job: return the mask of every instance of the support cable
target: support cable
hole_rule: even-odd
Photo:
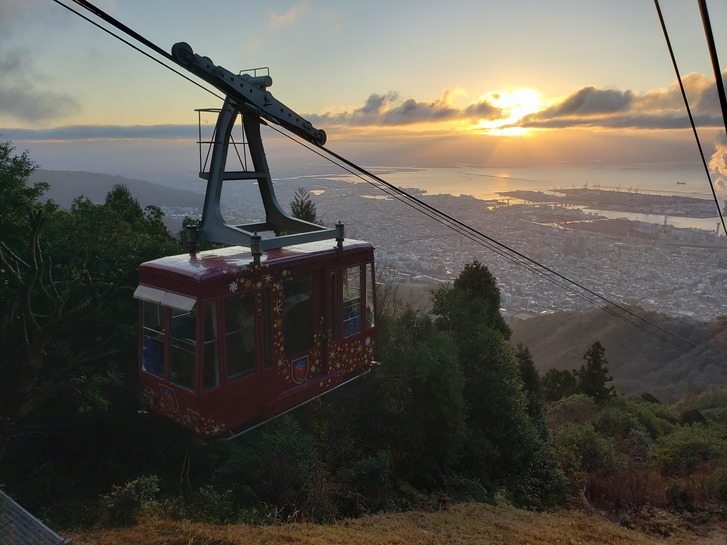
[[[579,295],[589,302],[597,305],[611,314],[625,320],[632,325],[639,327],[629,316],[644,324],[649,325],[700,350],[720,356],[713,351],[697,344],[636,313],[556,271],[476,229],[428,204],[324,146],[318,146],[330,156],[325,156],[315,148],[274,127],[269,127],[274,130],[357,176],[363,175],[374,182],[369,182],[391,196],[473,241],[489,248],[499,255],[554,283],[567,290]],[[148,47],[166,59],[174,61],[171,55],[86,0],[72,0],[77,4]],[[53,1],[156,62],[221,100],[224,98],[175,69],[167,65],[128,41],[58,0]],[[609,306],[603,306],[583,294],[585,293]],[[706,162],[697,138],[698,145],[706,169]],[[580,292],[568,287],[569,284],[578,288]],[[655,1],[661,18],[658,0]],[[682,85],[682,93],[686,103],[686,98]],[[666,34],[666,29],[662,20],[662,26]],[[614,307],[623,313],[615,312]],[[692,121],[693,128],[696,136],[696,130]]]
[[[727,98],[725,94],[725,89],[718,57],[706,2],[705,0],[699,0],[699,4],[706,36],[714,73],[722,115],[725,127],[726,137],[727,135]]]
[[[147,52],[100,24],[84,15],[78,11],[58,0],[52,0],[52,1],[78,16],[155,62],[193,84],[223,101],[224,98],[208,88],[173,67],[166,64]],[[71,0],[115,26],[149,47],[169,60],[174,60],[171,56],[153,43],[127,27],[95,6],[84,0]]]
[[[677,63],[666,26],[658,0],[654,0],[661,26],[680,88],[682,97],[684,102],[701,159],[708,180],[725,236],[727,236],[727,226],[725,222],[713,182],[712,181],[708,166],[700,141],[694,120],[691,111]]]

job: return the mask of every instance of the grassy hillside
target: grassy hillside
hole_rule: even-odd
[[[438,512],[413,512],[378,515],[345,521],[330,525],[319,525],[307,523],[266,526],[236,525],[221,526],[199,523],[162,521],[145,523],[126,529],[91,531],[71,536],[75,545],[129,545],[143,543],[147,545],[238,545],[292,543],[311,545],[335,544],[344,545],[412,544],[430,545],[467,544],[495,545],[499,544],[562,545],[572,544],[605,545],[717,545],[725,542],[724,528],[712,527],[694,531],[668,524],[651,528],[656,532],[649,533],[628,529],[610,522],[597,515],[590,515],[579,512],[535,513],[507,507],[499,507],[477,504],[452,505]],[[669,536],[658,535],[659,531],[667,532]]]
[[[596,339],[604,345],[616,389],[623,393],[637,395],[647,391],[664,402],[676,402],[687,393],[698,393],[708,390],[714,385],[727,384],[727,316],[708,323],[698,322],[685,317],[673,318],[636,308],[637,313],[664,330],[637,321],[632,317],[624,320],[598,309],[587,312],[563,312],[516,322],[513,326],[512,342],[520,342],[529,347],[535,363],[541,374],[552,368],[561,370],[579,368],[583,363],[583,354]],[[675,335],[666,334],[663,330],[669,331]]]

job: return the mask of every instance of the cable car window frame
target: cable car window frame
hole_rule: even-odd
[[[339,311],[340,305],[339,296],[343,289],[339,286],[340,271],[336,270],[332,270],[330,274],[330,324],[328,324],[328,339],[332,341],[337,341],[340,339],[339,316]]]
[[[169,306],[169,314],[168,355],[169,381],[173,384],[195,392],[197,382],[196,378],[197,364],[197,317],[195,311],[186,311]],[[185,322],[190,321],[193,326],[191,330]],[[195,336],[182,336],[191,333]],[[191,356],[191,374],[189,371]],[[189,378],[190,382],[185,381]]]
[[[313,276],[309,274],[286,282],[283,287],[284,313],[283,323],[284,339],[283,346],[285,357],[291,357],[310,352],[314,343],[314,328],[313,324],[314,304],[313,300],[314,290]],[[301,310],[303,303],[309,308],[303,313],[293,312]],[[293,287],[305,285],[303,289],[292,292]],[[293,301],[293,297],[302,295],[304,298]]]
[[[165,355],[165,326],[164,328],[165,315],[164,308],[157,302],[145,300],[140,300],[142,320],[141,328],[142,336],[141,359],[142,363],[141,367],[145,371],[160,378],[165,378],[166,374]]]
[[[365,306],[364,329],[368,330],[374,327],[376,322],[375,309],[375,273],[373,263],[369,262],[365,264],[364,285],[363,293],[365,293]]]
[[[361,314],[363,306],[362,295],[365,292],[362,289],[362,282],[361,265],[359,264],[353,266],[347,267],[342,271],[342,284],[341,288],[343,301],[341,319],[343,327],[343,337],[346,338],[359,334],[362,330],[362,325]]]
[[[203,348],[201,356],[201,360],[202,374],[201,378],[203,391],[210,391],[220,386],[222,377],[219,336],[219,325],[218,306],[216,300],[207,300],[204,305],[204,314],[202,327],[203,337]],[[213,377],[212,383],[208,383],[208,377]]]
[[[255,373],[258,369],[258,359],[257,350],[258,344],[256,310],[256,298],[254,292],[245,292],[223,298],[224,325],[226,376],[226,381],[233,381]],[[236,357],[237,351],[233,352],[232,335],[239,335],[242,341],[244,358]],[[233,322],[233,311],[245,313],[245,318],[251,320],[251,323]],[[235,366],[235,372],[232,372],[231,362],[238,361],[242,361],[242,366]],[[231,307],[236,304],[236,308]],[[246,346],[251,343],[251,347]],[[248,343],[244,342],[247,338]]]
[[[264,289],[260,294],[260,299],[262,306],[262,320],[261,329],[263,353],[263,368],[266,369],[272,368],[273,364],[273,314],[272,289]]]

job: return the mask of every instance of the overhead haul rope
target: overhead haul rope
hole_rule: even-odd
[[[677,63],[666,26],[658,0],[654,0],[661,26],[680,88],[682,97],[684,102],[703,166],[708,180],[725,236],[727,237],[727,226],[725,222],[713,182],[712,181],[708,166],[700,141],[697,130],[691,111],[680,72]],[[704,12],[706,14],[706,5]]]
[[[182,72],[164,63],[147,52],[132,43],[65,4],[59,0],[52,0],[52,1],[85,20],[91,24],[127,45],[148,58],[193,84],[223,101],[224,98],[208,88],[202,85]],[[75,3],[91,12],[145,45],[168,60],[174,62],[173,57],[168,53],[105,12],[85,0],[71,0]]]
[[[280,130],[269,125],[274,130],[287,137],[351,173],[360,176],[357,171],[379,184],[367,181],[384,192],[471,240],[487,247],[503,257],[550,281],[558,286],[582,297],[589,302],[597,305],[602,309],[636,327],[649,325],[702,351],[709,352],[719,357],[720,355],[683,337],[613,301],[537,261],[508,246],[455,218],[422,201],[414,196],[323,146],[319,147],[332,157],[348,166],[348,168],[326,157],[316,149]],[[113,26],[142,43],[168,60],[174,61],[170,54],[86,0],[72,0],[77,4],[91,12]],[[169,66],[118,35],[66,5],[59,0],[53,1],[139,52],[221,100],[222,97],[174,68]],[[638,324],[616,312],[610,306],[642,322]],[[584,292],[609,305],[604,307],[586,296]],[[568,284],[575,286],[583,291],[573,290]]]
[[[705,0],[699,0],[700,11],[702,16],[703,25],[705,30],[705,35],[710,53],[718,94],[727,137],[727,100],[716,48],[708,11]]]

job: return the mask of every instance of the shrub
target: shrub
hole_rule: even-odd
[[[716,429],[697,424],[685,426],[679,426],[670,434],[660,437],[653,446],[650,452],[653,462],[664,475],[671,476],[685,475],[695,471],[699,466],[714,461],[724,460],[727,455],[727,441],[720,436]]]
[[[615,467],[617,458],[613,442],[598,433],[592,424],[567,424],[553,434],[552,443],[556,460],[565,474],[572,478],[582,476],[581,474]]]
[[[114,485],[112,492],[108,495],[102,496],[100,504],[100,521],[107,526],[126,526],[136,523],[140,517],[150,516],[158,511],[159,505],[157,498],[159,491],[159,479],[156,475],[138,477],[121,486]]]

